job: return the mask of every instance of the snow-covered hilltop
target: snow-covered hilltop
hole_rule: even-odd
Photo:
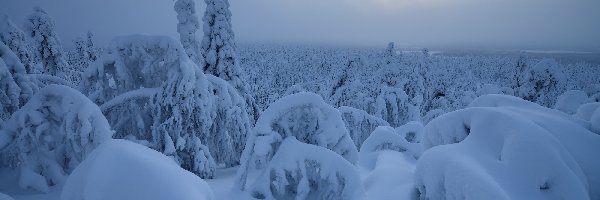
[[[6,16],[0,18],[0,199],[96,200],[167,199],[377,199],[600,199],[600,65],[583,62],[563,62],[551,57],[541,59],[521,55],[457,55],[435,54],[426,49],[419,51],[404,51],[392,42],[382,49],[263,45],[237,46],[233,30],[229,0],[205,0],[206,9],[201,19],[194,0],[177,0],[172,7],[177,16],[179,38],[138,34],[116,37],[108,44],[96,44],[92,32],[73,40],[74,48],[66,52],[55,31],[56,23],[44,9],[35,7],[23,26],[17,25]]]

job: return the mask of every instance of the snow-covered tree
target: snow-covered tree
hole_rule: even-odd
[[[242,151],[244,150],[247,134],[250,132],[251,126],[249,117],[246,111],[246,104],[243,98],[239,96],[238,92],[228,83],[222,79],[211,75],[206,75],[209,84],[208,89],[214,97],[213,122],[210,129],[210,135],[207,136],[208,140],[206,142],[214,154],[215,161],[228,167],[231,167],[239,164]]]
[[[88,68],[89,65],[97,58],[93,44],[89,38],[78,37],[73,40],[74,44],[74,50],[70,51],[68,57],[68,61],[70,68],[68,72],[66,73],[68,77],[73,83],[73,85],[79,85],[81,81],[83,71]]]
[[[338,110],[326,104],[321,97],[313,93],[298,93],[282,98],[269,106],[261,116],[258,121],[254,129],[248,137],[241,161],[241,165],[238,171],[237,183],[238,188],[244,190],[246,185],[248,172],[254,168],[263,168],[268,165],[272,158],[277,152],[280,145],[283,140],[289,137],[294,137],[299,141],[305,143],[320,146],[328,149],[340,155],[350,163],[355,164],[357,161],[357,150],[345,126],[340,113]]]
[[[394,42],[389,42],[385,51],[385,54],[388,56],[395,56],[396,54],[395,46]]]
[[[258,119],[260,113],[260,109],[256,103],[254,98],[249,92],[245,83],[242,70],[240,68],[237,55],[237,50],[231,20],[231,13],[229,9],[229,0],[205,0],[206,8],[203,19],[203,29],[204,35],[201,44],[202,55],[204,59],[204,63],[200,66],[205,74],[211,74],[227,81],[235,88],[245,100],[247,104],[247,111],[253,123]]]
[[[246,103],[229,83],[212,75],[207,76],[190,60],[181,46],[169,37],[132,35],[114,39],[106,50],[105,54],[86,71],[82,90],[98,103],[117,133],[116,138],[124,138],[144,144],[170,156],[186,169],[204,178],[214,177],[216,165],[234,166],[238,164],[250,126],[250,120],[246,111]]]
[[[168,68],[168,80],[161,87],[161,91],[154,96],[150,105],[153,119],[152,130],[152,137],[157,150],[171,157],[184,168],[203,178],[214,178],[216,166],[214,159],[205,143],[213,137],[220,139],[226,136],[214,135],[209,131],[210,126],[213,122],[210,113],[212,106],[212,100],[208,90],[208,83],[203,73],[186,57],[184,52],[180,50],[178,57],[174,58],[175,63],[169,63],[175,65]],[[226,152],[218,151],[217,146],[213,147],[215,155],[228,155],[235,152]],[[221,144],[225,147],[230,144]]]
[[[360,148],[362,144],[377,127],[382,126],[389,126],[389,123],[382,119],[381,118],[370,115],[365,111],[350,107],[343,106],[338,108],[340,112],[346,127],[349,131],[352,139],[357,147]]]
[[[67,86],[55,85],[50,85],[38,91],[28,103],[15,113],[11,117],[0,132],[3,138],[11,138],[10,142],[3,149],[0,145],[0,154],[2,163],[14,168],[18,167],[22,170],[19,185],[24,188],[30,188],[41,191],[46,192],[50,186],[62,183],[66,177],[92,150],[103,142],[111,138],[113,133],[106,119],[97,106],[81,93]]]
[[[38,69],[39,65],[36,65],[34,59],[34,55],[31,51],[30,45],[24,32],[15,25],[13,23],[7,16],[3,16],[0,22],[0,41],[4,42],[15,54],[19,58],[21,62],[24,66],[27,73],[40,73],[42,69]]]
[[[547,107],[553,106],[556,98],[565,91],[566,83],[566,78],[560,66],[555,60],[549,59],[544,59],[527,71],[525,75],[525,83],[518,89],[520,97]]]
[[[282,143],[265,172],[258,179],[253,186],[251,194],[254,198],[261,199],[305,199],[358,200],[366,198],[361,179],[357,170],[353,165],[338,154],[326,148],[300,142],[293,137],[288,137]]]
[[[387,121],[391,126],[396,127],[400,126],[404,124],[409,121],[420,120],[420,113],[417,108],[410,103],[408,96],[403,90],[399,88],[395,88],[384,86],[381,90],[380,94],[377,98],[377,107],[376,116],[381,118]]]
[[[187,54],[190,59],[198,66],[202,66],[204,63],[202,55],[201,42],[198,38],[198,33],[201,27],[200,23],[199,23],[195,5],[195,0],[177,0],[175,3],[174,8],[177,13],[177,17],[178,21],[177,30],[179,34],[181,43]]]
[[[0,76],[2,77],[0,80],[0,101],[2,104],[0,107],[0,129],[2,125],[1,121],[8,119],[8,117],[27,102],[34,94],[38,90],[37,86],[30,76],[27,75],[25,67],[22,64],[17,56],[0,40]]]
[[[67,73],[71,70],[66,60],[62,45],[55,31],[55,24],[53,20],[46,11],[39,7],[34,7],[34,12],[27,17],[24,30],[26,35],[30,38],[30,42],[34,56],[35,62],[42,64],[45,73],[62,78],[66,79],[68,78]]]

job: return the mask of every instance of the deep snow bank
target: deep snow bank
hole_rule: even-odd
[[[114,200],[129,200],[133,199],[156,200],[174,199],[181,200],[206,200],[213,199],[211,190],[204,180],[181,168],[171,159],[156,151],[141,145],[125,140],[111,140],[104,143],[91,153],[88,158],[77,167],[65,183],[60,200],[103,200],[107,199]]]
[[[494,199],[581,199],[600,199],[600,163],[595,152],[600,152],[600,137],[586,129],[570,116],[556,110],[545,108],[536,104],[513,97],[500,95],[486,95],[477,99],[467,108],[446,114],[435,119],[425,127],[423,146],[430,149],[424,152],[417,165],[415,181],[422,198],[438,199],[447,198]]]

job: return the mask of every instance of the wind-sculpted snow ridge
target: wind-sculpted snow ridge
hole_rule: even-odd
[[[135,143],[125,140],[109,140],[98,147],[76,168],[66,181],[61,194],[60,200],[131,200],[135,199],[156,200],[176,199],[181,200],[212,200],[213,196],[211,188],[204,180],[187,171],[182,169],[169,158],[156,151]]]
[[[326,148],[301,142],[290,136],[283,140],[280,147],[265,170],[256,181],[252,189],[251,193],[254,198],[261,199],[304,199],[327,200],[356,200],[365,199],[364,189],[359,175],[354,165],[349,162],[338,154]]]
[[[288,137],[295,137],[298,141],[309,144],[320,146],[328,149],[340,155],[350,163],[355,164],[357,161],[357,150],[345,126],[339,111],[325,103],[323,99],[318,95],[313,93],[297,93],[282,98],[269,106],[262,114],[253,130],[248,138],[241,160],[241,165],[238,172],[237,183],[239,188],[244,190],[245,188],[248,171],[254,168],[261,169],[268,165],[272,158],[277,152],[283,140]]]
[[[2,164],[21,169],[21,174],[19,185],[23,188],[30,188],[40,191],[47,192],[50,186],[62,183],[66,177],[91,151],[103,142],[111,138],[113,133],[106,119],[97,106],[81,93],[69,87],[58,85],[51,85],[42,89],[26,104],[11,117],[0,132],[1,138],[10,138],[9,143],[4,147],[0,141],[0,152]]]
[[[347,129],[349,130],[351,137],[357,147],[360,148],[362,144],[377,127],[382,126],[389,126],[389,123],[382,119],[374,116],[370,115],[365,111],[350,107],[344,106],[337,108],[340,112]]]
[[[421,198],[432,199],[451,199],[455,198],[470,199],[600,199],[600,162],[594,152],[600,152],[600,137],[584,128],[580,122],[562,112],[544,107],[515,97],[499,95],[486,95],[474,100],[468,108],[445,114],[431,121],[425,128],[423,143],[427,150],[423,154],[417,164],[415,183],[419,190]]]

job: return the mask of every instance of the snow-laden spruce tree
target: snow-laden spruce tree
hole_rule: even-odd
[[[182,49],[178,49],[178,54],[172,55],[178,57],[168,58],[164,59],[175,63],[169,63],[171,66],[167,68],[168,72],[168,79],[161,87],[161,91],[154,96],[150,104],[153,121],[151,128],[153,142],[156,146],[157,150],[174,159],[179,165],[188,170],[203,178],[213,178],[215,174],[216,165],[209,149],[205,144],[210,138],[221,138],[225,136],[213,135],[209,130],[210,126],[213,122],[211,117],[212,99],[208,91],[208,83],[204,75],[185,55]],[[227,155],[235,153],[230,151],[215,151],[215,155]],[[224,148],[231,144],[222,144]],[[212,148],[217,150],[218,145]]]
[[[59,77],[68,80],[67,72],[71,71],[65,57],[66,55],[59,39],[55,31],[55,24],[53,20],[46,11],[39,7],[34,7],[33,13],[27,17],[24,27],[24,31],[27,37],[29,37],[35,62],[39,63],[43,66],[44,72],[50,75]]]
[[[346,127],[349,131],[350,135],[356,146],[360,149],[361,145],[377,127],[382,126],[389,126],[389,123],[382,119],[381,118],[370,115],[365,111],[358,109],[345,106],[337,108],[340,112]]]
[[[554,105],[556,98],[566,90],[566,77],[560,65],[555,60],[549,59],[544,59],[531,68],[526,71],[525,77],[525,81],[521,87],[517,89],[518,96],[530,101],[535,102],[543,106],[550,107]]]
[[[254,129],[248,137],[241,160],[241,165],[238,171],[237,180],[237,188],[244,190],[246,185],[248,172],[254,168],[261,169],[267,166],[280,147],[283,140],[292,137],[301,142],[326,148],[338,154],[350,163],[355,164],[357,161],[357,150],[345,126],[339,111],[325,103],[323,99],[318,95],[313,93],[297,93],[282,98],[270,105],[260,117]]]
[[[3,16],[0,20],[0,41],[4,42],[15,54],[19,58],[21,62],[24,66],[27,73],[40,73],[42,69],[37,69],[41,66],[36,64],[34,60],[34,55],[31,51],[30,45],[24,32],[15,25],[13,23],[7,16]]]
[[[25,67],[22,64],[17,56],[0,40],[0,76],[2,77],[0,80],[0,101],[1,105],[0,108],[0,121],[7,120],[10,116],[13,113],[27,102],[34,94],[38,90],[37,86],[30,76],[27,75]],[[2,123],[0,123],[0,128],[2,127]]]
[[[206,77],[209,83],[208,90],[212,93],[214,100],[214,104],[212,112],[213,116],[212,124],[210,128],[210,134],[206,137],[210,139],[206,142],[213,153],[213,157],[217,163],[230,167],[240,164],[241,153],[244,149],[247,135],[250,131],[251,127],[250,120],[246,108],[246,103],[236,90],[227,82],[217,77],[207,74]]]
[[[383,86],[380,93],[377,97],[377,105],[376,116],[381,118],[389,123],[393,127],[398,127],[410,121],[416,120],[420,120],[420,114],[419,110],[415,106],[411,104],[406,93],[402,89]]]
[[[169,37],[135,35],[114,38],[100,59],[85,71],[82,90],[93,100],[98,103],[117,133],[114,138],[124,138],[144,144],[171,157],[182,167],[204,178],[214,177],[215,163],[205,142],[213,135],[209,132],[214,118],[213,109],[213,97],[208,88],[209,83],[204,75],[187,56],[181,46]]]
[[[229,4],[228,0],[205,0],[206,8],[203,19],[203,30],[204,34],[201,44],[202,55],[204,59],[204,63],[200,65],[204,73],[213,75],[229,82],[240,94],[245,100],[247,104],[247,111],[253,123],[257,120],[261,111],[254,98],[250,93],[244,81],[243,73],[239,66],[239,62],[236,53],[237,48],[231,21],[231,13],[229,9]]]
[[[281,142],[281,146],[272,159],[264,173],[262,173],[252,187],[251,194],[254,198],[261,199],[297,199],[340,200],[358,200],[366,198],[365,193],[360,176],[354,165],[335,152],[323,147],[304,143],[299,141],[293,137],[288,137]]]
[[[177,30],[179,34],[181,43],[188,56],[196,65],[200,66],[204,65],[204,61],[202,56],[201,41],[199,40],[197,35],[201,27],[197,16],[195,4],[195,0],[177,0],[175,3],[174,8],[177,13],[177,17],[178,21]]]
[[[85,37],[78,37],[73,40],[74,45],[74,49],[68,53],[68,62],[72,69],[71,73],[68,73],[70,79],[73,83],[73,85],[79,85],[81,81],[81,77],[84,70],[88,68],[89,65],[97,59],[98,55],[98,51],[94,44],[93,39],[93,32],[88,32]]]
[[[206,178],[214,177],[215,165],[232,166],[238,164],[250,124],[245,101],[229,83],[211,75],[207,76],[190,60],[181,46],[169,37],[133,35],[114,39],[106,50],[105,54],[85,72],[82,90],[98,103],[117,133],[116,138],[124,138],[144,144],[172,157],[184,168]]]
[[[44,192],[48,191],[50,186],[62,183],[66,177],[92,150],[103,142],[111,138],[113,133],[106,119],[96,104],[76,90],[66,86],[58,85],[49,85],[38,92],[19,110],[13,114],[0,132],[0,138],[7,138],[11,140],[5,145],[0,141],[0,150],[1,160],[3,164],[13,168],[21,168],[19,184],[22,188],[29,188]]]

